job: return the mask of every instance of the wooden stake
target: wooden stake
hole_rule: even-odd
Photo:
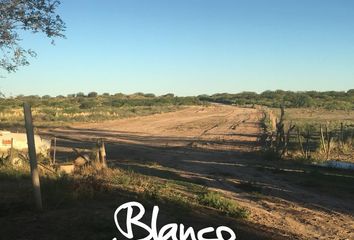
[[[344,145],[344,129],[343,122],[341,122],[340,135],[340,145],[342,149]]]
[[[28,152],[29,156],[31,172],[32,182],[34,190],[34,195],[37,209],[42,211],[42,203],[40,186],[40,182],[37,163],[34,137],[33,124],[31,108],[29,104],[28,103],[24,103],[23,108],[24,106],[24,115],[26,131],[28,148]]]
[[[326,154],[326,160],[328,160],[330,155],[331,147],[331,143],[332,135],[329,131],[328,122],[326,125],[326,131],[325,129],[326,133],[327,144],[326,149],[327,147]]]
[[[308,128],[306,138],[306,145],[305,154],[305,158],[308,159],[309,157],[310,148],[309,144],[310,136],[310,132]]]
[[[13,166],[14,164],[13,160],[14,158],[14,153],[13,142],[13,138],[11,138],[11,146],[9,154],[9,161],[10,161]]]
[[[301,152],[304,157],[306,157],[304,150],[304,149],[301,137],[300,130],[301,129],[297,128],[297,133],[298,143],[300,147]]]
[[[103,168],[107,168],[106,158],[106,154],[105,147],[103,140],[102,139],[98,141],[99,151],[99,160],[102,165]]]
[[[56,146],[57,142],[56,144],[57,141],[55,136],[54,139],[54,143],[53,158],[53,164],[57,163],[56,162]]]
[[[325,154],[327,154],[326,146],[325,142],[325,138],[324,137],[322,125],[320,123],[320,133],[321,143],[324,155]]]

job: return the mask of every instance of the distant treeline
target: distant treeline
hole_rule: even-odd
[[[274,91],[265,91],[259,94],[254,92],[245,92],[234,94],[224,93],[220,93],[209,96],[210,95],[202,95],[198,96],[198,100],[204,101],[228,104],[243,105],[261,105],[271,107],[279,107],[282,103],[286,107],[290,108],[305,107],[310,107],[330,109],[353,110],[354,108],[354,88],[345,92],[343,91],[330,91],[322,92],[314,91],[298,92],[278,90]]]
[[[11,109],[21,107],[23,102],[25,101],[30,103],[32,107],[40,107],[63,108],[71,109],[75,111],[75,109],[87,110],[96,108],[103,109],[111,107],[115,108],[124,107],[147,106],[186,105],[198,105],[202,104],[198,97],[175,97],[174,94],[168,94],[160,96],[155,96],[154,94],[134,93],[136,94],[127,95],[120,93],[112,95],[105,93],[101,95],[95,92],[91,92],[87,94],[81,93],[71,94],[65,96],[61,95],[54,97],[47,95],[41,97],[37,95],[24,96],[20,95],[16,97],[4,98],[0,99],[0,110]]]
[[[113,95],[108,93],[100,94],[93,92],[86,94],[81,92],[64,96],[61,95],[54,97],[47,95],[41,97],[36,95],[26,96],[20,95],[16,97],[4,98],[0,99],[0,110],[12,108],[20,107],[24,101],[30,102],[33,107],[50,107],[88,109],[109,107],[152,106],[181,105],[198,105],[205,104],[209,102],[240,105],[261,105],[271,107],[278,107],[282,104],[289,108],[306,107],[310,107],[330,109],[354,110],[354,89],[346,91],[332,91],[320,92],[314,91],[298,92],[278,90],[274,91],[265,91],[261,93],[249,92],[245,92],[234,94],[224,93],[220,93],[212,95],[203,95],[187,97],[178,97],[171,93],[166,95],[158,96],[151,94],[137,93],[128,95],[119,93]]]

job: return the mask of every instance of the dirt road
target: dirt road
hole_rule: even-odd
[[[264,230],[294,239],[354,239],[354,206],[352,202],[353,190],[348,192],[326,186],[322,186],[320,180],[329,183],[341,181],[348,184],[353,183],[353,174],[345,171],[337,172],[330,170],[320,169],[293,163],[264,160],[259,153],[260,147],[259,138],[262,132],[260,121],[262,114],[261,110],[246,108],[238,108],[231,106],[216,105],[207,107],[190,107],[176,112],[98,123],[77,124],[69,128],[51,130],[51,133],[63,138],[62,145],[58,149],[65,152],[65,145],[80,147],[80,141],[93,141],[98,138],[104,138],[107,143],[107,155],[110,165],[133,169],[144,174],[158,176],[164,178],[196,182],[223,192],[235,199],[243,206],[249,209],[251,214],[247,221],[258,226]]]

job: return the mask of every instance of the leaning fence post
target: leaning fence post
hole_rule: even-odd
[[[36,205],[38,210],[42,210],[42,203],[40,185],[39,175],[38,171],[36,155],[35,144],[34,138],[33,123],[31,109],[30,105],[28,103],[24,103],[23,105],[24,109],[24,116],[26,131],[28,148],[28,152],[29,156],[31,172],[32,182],[34,190],[34,194]]]

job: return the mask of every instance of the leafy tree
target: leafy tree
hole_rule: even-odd
[[[76,94],[77,95],[75,96],[80,98],[81,97],[85,97],[85,94],[83,92],[79,92]]]
[[[98,95],[98,93],[96,92],[90,92],[89,94],[88,92],[88,97],[93,98],[97,97]]]
[[[164,95],[160,96],[162,97],[167,98],[174,98],[174,94],[173,93],[169,93]]]
[[[95,107],[96,105],[97,107],[97,103],[93,101],[85,101],[81,103],[79,107],[81,109],[91,109]]]
[[[122,93],[118,93],[114,94],[114,97],[117,98],[127,98],[125,97],[127,96]]]
[[[25,49],[20,46],[21,39],[19,33],[21,31],[30,31],[34,33],[41,32],[45,34],[48,38],[52,39],[52,44],[55,37],[64,37],[65,25],[60,16],[55,13],[60,1],[56,0],[0,0],[0,67],[10,72],[13,72],[17,70],[19,66],[28,65],[28,56],[35,56],[35,52],[30,49]]]
[[[143,95],[146,97],[149,98],[155,98],[156,97],[155,94],[151,93],[148,93]]]

